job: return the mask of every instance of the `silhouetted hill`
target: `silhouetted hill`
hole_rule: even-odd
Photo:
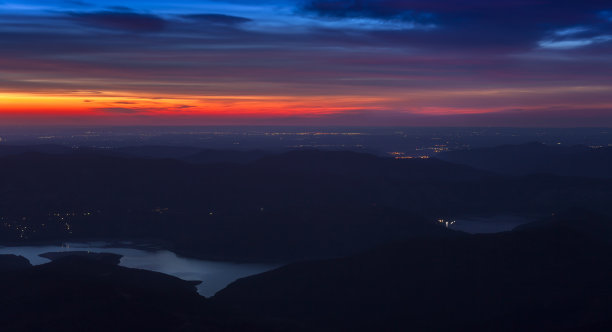
[[[213,300],[233,307],[236,312],[252,319],[285,322],[319,331],[323,330],[462,331],[551,331],[609,323],[612,312],[612,264],[609,259],[612,247],[587,233],[579,232],[573,223],[608,228],[612,220],[603,218],[592,220],[588,215],[583,218],[553,221],[546,227],[538,227],[507,233],[413,240],[379,248],[364,254],[341,259],[296,263],[269,272],[239,280],[217,294]]]
[[[11,242],[104,238],[142,238],[159,240],[180,254],[222,259],[291,261],[328,258],[292,264],[270,272],[239,280],[208,301],[198,296],[192,283],[157,273],[117,267],[118,256],[80,254],[46,254],[56,260],[33,268],[23,258],[0,256],[0,274],[0,331],[56,330],[61,331],[188,331],[267,330],[272,327],[289,330],[537,331],[609,327],[612,315],[612,266],[611,179],[546,175],[499,175],[439,160],[398,160],[351,152],[306,150],[260,156],[258,152],[210,151],[175,150],[164,147],[147,147],[118,154],[115,150],[79,149],[63,153],[24,152],[0,157],[0,241]],[[473,236],[442,228],[434,220],[463,214],[518,215],[546,215],[551,217],[506,233]],[[577,149],[557,154],[564,158],[583,153],[605,153],[605,149]],[[537,156],[541,145],[525,147]],[[569,213],[557,213],[569,207],[577,207]]]
[[[373,184],[360,179],[335,175],[323,176],[316,172],[280,172],[275,167],[224,164],[196,165],[169,159],[147,159],[119,157],[89,153],[54,155],[28,153],[0,158],[0,166],[6,171],[0,174],[0,210],[10,223],[5,226],[9,232],[0,235],[6,241],[26,239],[40,240],[77,237],[145,237],[171,241],[177,250],[219,258],[259,259],[266,258],[284,259],[343,255],[365,249],[370,246],[407,236],[447,232],[433,223],[396,208],[376,206],[369,191]]]
[[[355,253],[383,243],[414,236],[447,233],[432,222],[438,218],[463,214],[546,215],[573,206],[611,214],[612,180],[551,176],[534,176],[518,177],[500,176],[437,160],[399,160],[349,152],[296,151],[265,157],[249,164],[225,163],[195,164],[173,159],[154,159],[116,156],[93,150],[67,154],[29,153],[0,157],[0,242],[14,242],[87,238],[147,238],[165,241],[182,253],[224,259],[296,259],[334,257]]]
[[[21,256],[9,255],[0,255],[0,273],[10,272],[27,268],[31,266],[30,262],[25,258]]]
[[[172,159],[201,164],[216,163],[234,163],[243,164],[252,162],[266,155],[266,151],[258,150],[241,151],[235,150],[221,150],[203,149],[195,147],[152,145],[109,148],[83,147],[70,147],[59,145],[47,144],[49,145],[0,145],[0,157],[32,153],[59,155],[73,155],[84,154],[130,158],[161,159]]]
[[[164,158],[177,159],[181,159],[200,152],[201,148],[192,147],[170,146],[136,146],[132,147],[124,147],[111,149],[112,152],[118,155],[134,157],[164,159]]]
[[[203,164],[218,163],[226,163],[245,164],[253,162],[267,155],[266,151],[258,150],[243,151],[227,150],[216,150],[206,149],[190,155],[184,156],[181,160],[193,163]]]
[[[538,143],[529,143],[520,145],[507,145],[496,147],[467,150],[453,151],[437,155],[440,159],[455,163],[467,165],[472,167],[502,174],[521,175],[544,173],[568,176],[578,176],[612,178],[612,147],[592,148],[581,146],[574,146],[570,147],[546,145]]]
[[[257,161],[254,165],[278,169],[283,172],[332,174],[346,176],[354,176],[374,178],[386,178],[419,181],[434,181],[457,180],[462,181],[480,179],[490,176],[490,174],[467,167],[451,164],[440,160],[426,159],[400,160],[392,158],[379,157],[369,154],[347,151],[299,150],[279,154],[270,155]]]
[[[75,152],[72,148],[60,145],[51,144],[33,145],[10,145],[0,144],[0,157],[15,155],[34,152],[38,153],[53,154],[69,154]]]
[[[612,244],[612,224],[609,217],[597,214],[581,209],[571,209],[559,215],[555,215],[541,220],[516,227],[514,231],[530,231],[553,230],[561,229],[578,234],[582,234],[602,243]]]
[[[92,259],[93,256],[67,255],[50,263],[0,275],[0,331],[64,331],[68,332],[101,331],[259,331],[258,327],[227,316],[221,311],[210,306],[207,300],[197,294],[193,284],[168,275],[148,271],[124,268],[100,259]]]

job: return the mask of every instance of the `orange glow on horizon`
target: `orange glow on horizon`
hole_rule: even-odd
[[[379,109],[379,105],[387,101],[382,98],[346,96],[310,96],[306,97],[286,96],[188,96],[166,97],[140,96],[109,92],[99,93],[77,93],[65,95],[55,94],[9,93],[0,93],[0,115],[43,115],[52,116],[73,115],[88,116],[121,115],[128,116],[132,115],[181,116],[189,115],[194,116],[289,116],[293,115],[314,116],[330,114],[357,109]]]
[[[447,116],[474,116],[490,114],[514,114],[519,115],[538,114],[567,114],[566,110],[588,108],[593,116],[607,112],[612,106],[606,99],[598,98],[598,93],[612,91],[612,87],[566,87],[562,96],[558,96],[551,102],[552,90],[543,88],[526,91],[518,89],[406,90],[389,89],[384,91],[372,91],[358,95],[243,95],[237,94],[200,96],[183,94],[161,96],[150,92],[94,91],[90,90],[49,93],[18,91],[0,91],[0,124],[59,124],[63,123],[84,124],[189,124],[284,123],[298,123],[303,120],[313,123],[324,123],[370,125],[378,124],[393,125],[410,125],[416,123],[434,123]],[[586,98],[591,104],[582,103]],[[453,125],[451,117],[447,123]]]

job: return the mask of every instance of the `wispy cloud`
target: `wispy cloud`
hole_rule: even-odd
[[[556,49],[561,50],[572,49],[598,44],[604,43],[612,41],[612,35],[602,35],[588,38],[574,39],[550,40],[544,40],[539,42],[540,48],[551,49]]]
[[[562,6],[552,0],[530,1],[488,1],[360,0],[248,1],[244,0],[162,1],[127,0],[119,3],[108,0],[91,2],[71,1],[15,1],[0,3],[0,93],[50,93],[75,97],[74,107],[117,116],[140,115],[166,111],[192,116],[196,114],[260,114],[268,119],[274,114],[288,118],[293,111],[299,119],[328,111],[339,119],[348,119],[337,115],[362,110],[373,117],[393,114],[394,119],[416,115],[449,116],[456,114],[496,113],[501,109],[520,109],[526,114],[535,109],[564,110],[603,110],[612,103],[610,91],[612,71],[612,38],[609,8],[600,0],[568,1]],[[116,93],[114,102],[101,105],[93,95],[73,95],[74,90],[116,92],[145,99],[121,105],[122,94]],[[172,99],[157,108],[153,98]]]
[[[158,16],[150,14],[144,14],[127,11],[101,11],[99,12],[72,12],[68,14],[77,22],[83,25],[105,29],[118,30],[134,32],[157,32],[161,31],[165,28],[166,24],[165,20]]]

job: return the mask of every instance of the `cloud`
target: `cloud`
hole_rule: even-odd
[[[584,27],[571,27],[569,28],[561,29],[554,32],[555,35],[560,36],[571,36],[580,34],[586,32],[587,32],[591,29]]]
[[[111,11],[124,12],[133,12],[132,8],[125,6],[110,6],[106,8]]]
[[[401,20],[427,26],[435,26],[436,30],[420,31],[420,35],[410,34],[410,31],[400,36],[386,36],[409,43],[442,48],[446,45],[452,48],[488,48],[492,47],[515,48],[532,48],[538,46],[538,42],[552,30],[556,30],[561,33],[573,34],[588,30],[599,25],[610,16],[603,10],[610,6],[604,0],[570,0],[561,2],[553,0],[528,1],[522,0],[501,0],[497,1],[481,0],[464,1],[454,0],[307,0],[302,3],[301,12],[307,15],[317,15],[323,19],[332,17],[340,19],[365,18],[392,21]]]
[[[555,49],[562,50],[573,49],[587,46],[591,45],[604,43],[607,42],[612,41],[612,35],[604,35],[588,38],[574,39],[552,40],[544,40],[539,43],[540,47],[546,49]]]
[[[107,108],[97,108],[94,110],[107,113],[124,114],[136,114],[145,113],[149,111],[150,110],[136,108],[132,108],[114,107],[111,107]]]
[[[99,28],[113,30],[118,30],[132,32],[158,32],[164,30],[166,23],[164,19],[158,16],[150,14],[143,14],[125,11],[100,11],[98,12],[73,12],[69,14],[75,21],[83,25]]]
[[[302,6],[303,10],[326,16],[350,16],[387,18],[404,16],[413,17],[420,15],[425,18],[447,18],[455,17],[465,22],[476,20],[486,21],[493,17],[505,17],[505,20],[513,20],[523,24],[532,23],[539,17],[545,22],[564,23],[582,19],[588,16],[593,17],[599,13],[605,17],[607,12],[603,10],[610,6],[606,1],[598,0],[570,0],[560,3],[555,0],[528,1],[524,0],[500,0],[496,1],[482,0],[466,0],[462,1],[456,0],[306,0]]]
[[[326,28],[332,28],[380,31],[389,30],[406,30],[421,29],[425,30],[435,27],[434,18],[430,13],[426,12],[413,10],[412,8],[403,6],[401,3],[390,3],[373,1],[355,0],[351,1],[347,0],[326,0],[314,0],[303,3],[301,9],[304,14],[315,14],[326,20],[322,22]]]
[[[392,19],[404,19],[412,21],[419,20],[426,20],[431,18],[431,16],[421,11],[417,11],[415,7],[409,5],[409,1],[395,1],[351,0],[314,0],[306,2],[303,6],[303,10],[324,16],[341,17],[362,17]]]
[[[207,13],[209,14],[195,14],[181,15],[181,17],[187,19],[200,21],[213,24],[224,25],[235,25],[245,23],[252,21],[252,20],[248,18],[228,15],[218,14],[213,14]]]
[[[64,0],[65,3],[71,5],[83,7],[90,7],[94,5],[92,4],[84,1],[74,0]]]
[[[586,89],[593,86],[610,86],[612,44],[609,14],[603,14],[605,3],[543,0],[467,1],[413,0],[313,1],[280,13],[245,1],[248,10],[226,10],[222,2],[215,8],[195,6],[189,10],[170,10],[138,7],[131,10],[110,10],[106,1],[97,12],[81,8],[72,13],[42,10],[0,13],[0,61],[3,73],[0,82],[4,90],[62,94],[75,90],[95,90],[113,94],[126,91],[126,96],[173,98],[185,96],[165,109],[150,108],[118,102],[101,104],[97,97],[81,96],[77,97],[95,99],[94,107],[104,107],[103,116],[134,118],[168,112],[189,116],[214,110],[239,109],[243,106],[251,112],[270,112],[286,96],[302,100],[299,105],[289,101],[281,113],[298,113],[303,109],[364,109],[364,116],[349,113],[337,123],[375,123],[375,118],[387,124],[406,116],[403,112],[386,114],[383,110],[428,110],[438,107],[450,113],[506,108],[564,106],[579,114],[581,109],[612,106],[610,90],[598,93],[566,93],[564,86]],[[500,114],[495,117],[461,115],[455,119],[481,119],[479,123],[501,123],[507,119]],[[206,100],[214,96],[214,107],[188,107],[191,99]],[[409,28],[418,20],[435,25],[432,29]],[[244,100],[258,96],[270,96],[265,102]],[[539,117],[542,121],[559,110],[552,110]],[[443,123],[440,117],[431,117],[430,124]],[[269,24],[270,29],[256,29],[260,24]],[[533,113],[525,111],[525,124]],[[112,33],[108,31],[133,32],[137,33]]]
[[[559,29],[554,31],[538,42],[540,48],[547,49],[566,50],[579,48],[606,43],[612,41],[612,35],[609,34],[610,32],[605,25],[593,25],[589,27],[578,26]]]

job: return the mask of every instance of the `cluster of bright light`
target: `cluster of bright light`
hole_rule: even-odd
[[[438,223],[443,225],[447,228],[451,226],[457,222],[454,220],[437,219]]]

